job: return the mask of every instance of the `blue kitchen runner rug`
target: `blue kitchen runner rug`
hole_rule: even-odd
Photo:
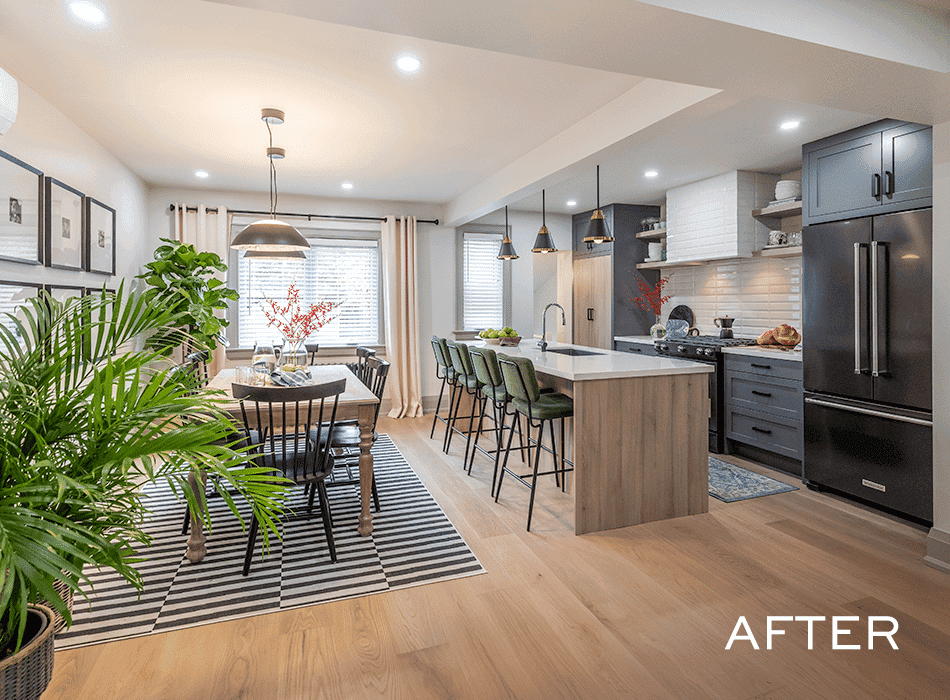
[[[709,494],[719,500],[727,503],[792,491],[799,489],[796,487],[723,461],[711,455],[709,455]]]
[[[282,525],[283,540],[272,542],[270,551],[261,557],[261,537],[258,541],[249,576],[241,576],[248,535],[220,497],[207,499],[214,529],[207,533],[207,556],[200,564],[192,564],[184,558],[187,538],[180,533],[185,509],[165,483],[146,485],[151,516],[144,525],[153,538],[152,544],[139,552],[146,560],[137,565],[145,586],[140,594],[111,570],[87,571],[94,587],[84,590],[90,600],[76,594],[72,627],[56,635],[55,649],[63,650],[378,593],[485,573],[484,569],[451,522],[387,435],[381,433],[373,447],[374,471],[381,508],[373,514],[374,532],[367,538],[356,533],[360,511],[359,487],[354,485],[328,487],[339,563],[331,564],[321,518],[316,509],[310,518],[303,517],[307,502],[302,488],[294,489],[287,503],[288,510],[301,515],[287,519]],[[239,500],[239,511],[247,521],[250,507]]]

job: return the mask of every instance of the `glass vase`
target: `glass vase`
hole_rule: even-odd
[[[284,336],[284,345],[281,354],[281,360],[283,368],[292,370],[298,368],[307,368],[307,353],[304,344],[305,338],[297,338]]]
[[[661,339],[666,336],[666,330],[665,326],[661,323],[660,316],[656,314],[656,323],[651,327],[650,332],[651,337],[656,340]]]

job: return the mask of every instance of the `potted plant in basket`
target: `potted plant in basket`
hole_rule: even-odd
[[[662,305],[670,300],[671,296],[662,294],[662,289],[668,282],[670,278],[660,278],[654,287],[649,286],[643,279],[638,279],[638,286],[642,296],[633,299],[641,309],[653,311],[656,321],[650,330],[650,334],[655,340],[664,337],[666,332],[660,318]]]
[[[139,485],[146,481],[165,480],[190,505],[192,517],[209,518],[186,481],[191,468],[219,477],[211,481],[239,519],[232,490],[249,501],[267,536],[275,532],[285,484],[266,470],[246,464],[246,456],[229,445],[235,426],[220,406],[222,395],[205,389],[172,368],[157,350],[129,350],[137,341],[181,326],[182,316],[173,309],[149,302],[148,295],[128,293],[122,284],[116,294],[105,292],[61,303],[44,294],[4,318],[0,328],[0,685],[6,698],[38,698],[51,677],[52,649],[50,610],[35,604],[41,600],[71,623],[70,607],[57,585],[74,592],[87,577],[83,567],[112,567],[136,587],[141,587],[136,549],[150,540],[142,527],[149,508]]]

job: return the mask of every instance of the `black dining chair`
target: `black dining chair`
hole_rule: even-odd
[[[331,560],[335,564],[337,557],[325,480],[334,468],[332,449],[328,448],[326,436],[332,434],[335,427],[339,396],[344,392],[346,379],[316,385],[293,387],[232,385],[233,396],[240,401],[245,430],[245,438],[252,441],[251,457],[260,466],[272,469],[275,473],[310,489],[306,514],[311,515],[315,496],[319,494],[319,504]],[[255,517],[250,529],[243,571],[244,576],[248,576],[259,525]]]
[[[367,383],[365,377],[367,360],[371,357],[375,357],[376,353],[375,349],[363,346],[356,348],[357,361],[352,363],[346,363],[347,368],[351,370],[358,379],[365,384]]]
[[[309,363],[311,366],[317,364],[317,355],[319,351],[319,344],[305,344],[305,348],[309,356]]]
[[[359,485],[359,476],[353,474],[353,468],[358,466],[360,442],[360,429],[357,421],[339,421],[330,434],[330,447],[346,460],[337,466],[337,470],[326,479],[326,486],[330,487]],[[376,427],[390,367],[390,362],[371,356],[366,363],[366,385],[381,402],[376,404],[373,422],[373,443],[377,438]],[[380,511],[380,505],[375,478],[372,484],[372,495],[375,512]],[[346,478],[339,474],[341,469],[345,470]]]

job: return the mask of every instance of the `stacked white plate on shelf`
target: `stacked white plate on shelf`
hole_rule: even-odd
[[[775,200],[793,200],[799,198],[802,192],[801,183],[795,180],[781,180],[776,184],[775,193]]]

